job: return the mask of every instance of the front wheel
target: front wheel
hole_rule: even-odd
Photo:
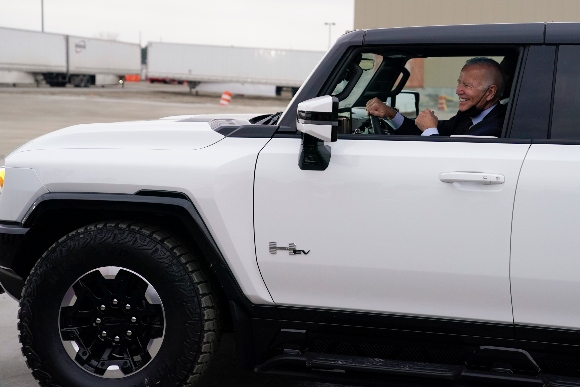
[[[120,387],[157,385],[166,386],[194,385],[216,349],[218,338],[218,328],[216,300],[201,263],[186,247],[166,234],[144,225],[124,223],[98,223],[72,232],[53,245],[41,258],[27,279],[20,303],[19,322],[20,338],[27,363],[42,386],[105,386]]]

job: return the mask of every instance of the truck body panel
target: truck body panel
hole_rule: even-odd
[[[69,73],[80,74],[116,74],[120,75],[129,74],[136,74],[140,72],[140,46],[136,44],[106,40],[73,36],[69,36],[68,41],[69,63]]]
[[[106,192],[118,194],[133,194],[141,190],[160,190],[182,192],[189,197],[213,235],[221,235],[216,241],[239,285],[252,303],[271,304],[272,300],[261,278],[255,259],[252,222],[253,206],[253,175],[257,155],[269,138],[243,139],[225,139],[223,135],[211,129],[207,122],[185,122],[177,116],[175,121],[169,119],[139,122],[73,126],[48,134],[30,142],[12,153],[6,164],[36,165],[44,159],[46,163],[41,169],[7,168],[9,178],[23,176],[16,180],[21,189],[1,199],[19,204],[11,207],[2,206],[0,218],[21,221],[27,211],[17,213],[17,209],[28,208],[45,192]],[[125,165],[122,178],[111,178],[117,165]],[[155,176],[156,183],[151,184],[151,176]]]
[[[46,72],[67,72],[67,44],[65,35],[5,28],[0,28],[0,69],[41,73]]]

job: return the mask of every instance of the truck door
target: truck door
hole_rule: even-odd
[[[534,110],[537,104],[528,107],[528,113],[532,118],[544,122],[544,137],[533,142],[522,169],[514,210],[512,252],[512,280],[514,315],[517,336],[541,342],[577,343],[577,330],[573,332],[569,328],[579,329],[580,325],[580,307],[576,300],[580,290],[580,267],[578,262],[580,219],[580,96],[580,75],[577,70],[577,64],[580,59],[580,45],[568,45],[557,48],[550,46],[551,54],[545,57],[545,72],[549,74],[546,80],[534,79],[535,88],[545,83],[543,95],[548,109],[538,112]],[[554,68],[554,54],[557,59],[551,123],[550,127],[550,111],[552,92],[552,76]]]
[[[345,64],[343,73],[334,76],[336,87],[330,86],[330,93],[339,99],[339,113],[346,121],[337,142],[330,143],[331,159],[325,171],[300,170],[298,161],[301,139],[275,136],[259,154],[255,176],[255,236],[257,260],[263,278],[275,302],[279,305],[385,313],[394,315],[433,316],[457,319],[496,321],[511,325],[513,320],[509,278],[510,240],[513,203],[519,172],[530,143],[525,141],[493,138],[427,137],[377,133],[365,123],[367,119],[364,105],[372,96],[387,100],[383,91],[396,90],[396,79],[413,78],[391,73],[392,69],[410,68],[400,50],[378,49],[373,52],[354,53],[355,66]],[[466,58],[438,58],[441,68],[454,72],[440,77],[450,79],[449,96],[455,92],[457,76]],[[479,172],[498,179],[499,184],[485,184],[481,181],[462,181],[466,176],[474,179]],[[453,112],[436,111],[441,118],[453,116]]]
[[[518,173],[529,145],[506,143],[497,140],[395,141],[385,136],[385,140],[356,140],[340,139],[331,145],[332,156],[329,167],[324,171],[303,171],[296,166],[301,139],[273,138],[261,153],[257,163],[255,183],[255,220],[256,250],[259,268],[274,301],[278,304],[313,308],[323,308],[498,321],[512,323],[509,276],[511,214]],[[505,179],[504,184],[488,185],[477,183],[447,183],[440,180],[440,173],[458,173],[462,171],[477,171],[495,174]],[[277,247],[293,247],[301,253],[289,254],[288,250],[270,250],[272,242]]]

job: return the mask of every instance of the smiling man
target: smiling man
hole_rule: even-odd
[[[422,111],[414,121],[405,117],[375,97],[366,103],[366,109],[369,114],[386,119],[390,126],[394,128],[396,134],[419,134],[423,136],[440,135],[448,136],[455,135],[492,136],[500,137],[507,107],[498,103],[503,91],[505,78],[501,67],[494,59],[479,57],[467,60],[460,73],[456,90],[459,100],[459,107],[457,115],[448,120],[439,120],[432,110],[427,109]]]

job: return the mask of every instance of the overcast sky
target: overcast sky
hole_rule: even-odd
[[[328,49],[329,27],[324,23],[336,23],[330,28],[332,43],[347,30],[353,29],[354,15],[354,0],[44,0],[44,31],[48,32],[87,37],[114,38],[118,40],[146,45],[148,41],[236,46],[309,50],[323,51]],[[41,31],[41,0],[0,0],[0,27],[5,27]]]

